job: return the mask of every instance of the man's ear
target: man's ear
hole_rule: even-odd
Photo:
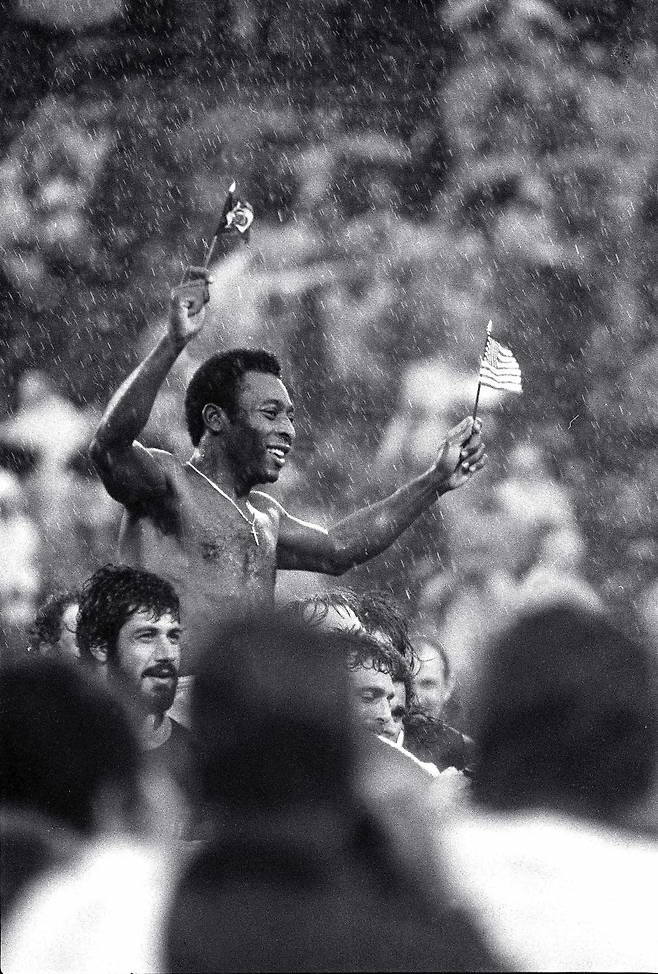
[[[229,419],[224,409],[213,403],[208,403],[203,407],[202,416],[205,427],[216,434],[225,432],[230,424]]]
[[[95,661],[101,664],[106,664],[108,660],[108,651],[106,646],[102,644],[90,646],[90,654],[94,657]]]

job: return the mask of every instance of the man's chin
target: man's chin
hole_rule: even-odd
[[[157,713],[164,714],[172,707],[175,697],[176,687],[171,688],[162,686],[152,688],[149,692],[142,694],[147,710],[152,713]]]
[[[262,471],[261,477],[258,483],[267,484],[275,483],[279,480],[280,470],[267,469]]]

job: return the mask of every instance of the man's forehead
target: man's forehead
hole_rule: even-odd
[[[361,688],[367,687],[384,689],[388,692],[393,690],[393,682],[390,673],[381,671],[375,668],[372,664],[372,660],[366,660],[364,665],[354,667],[349,669],[349,674],[353,683]]]
[[[250,370],[244,373],[240,386],[240,397],[245,400],[251,402],[267,400],[277,400],[283,402],[287,407],[292,404],[289,394],[282,380],[275,375],[254,370]]]
[[[426,676],[431,676],[443,678],[445,670],[445,666],[443,658],[436,651],[431,656],[428,650],[425,655],[418,656],[418,675]]]
[[[164,627],[177,626],[179,623],[179,619],[168,610],[161,612],[153,608],[145,607],[140,607],[129,616],[122,628],[124,630],[133,630],[144,625],[160,625]]]

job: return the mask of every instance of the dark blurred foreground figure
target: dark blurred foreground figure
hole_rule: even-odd
[[[477,804],[471,817],[455,822],[440,835],[441,860],[449,862],[458,894],[476,916],[487,939],[516,970],[658,971],[658,941],[655,924],[655,877],[658,870],[658,825],[656,781],[658,726],[655,661],[646,650],[615,630],[603,617],[572,608],[550,608],[521,619],[495,646],[480,682],[478,741],[480,752],[474,793]]]
[[[0,675],[0,744],[2,943],[2,974],[33,974],[37,972],[162,971],[161,920],[173,882],[174,868],[167,855],[138,834],[144,796],[140,789],[140,755],[132,724],[119,699],[78,664],[52,659],[38,659],[2,668]]]
[[[194,727],[201,743],[201,782],[205,800],[213,809],[216,834],[191,864],[181,882],[170,913],[168,971],[270,971],[489,970],[496,965],[466,918],[449,907],[429,877],[423,882],[401,858],[371,814],[366,814],[356,791],[364,762],[378,762],[391,775],[386,762],[401,757],[372,735],[361,741],[351,720],[342,637],[334,633],[311,632],[271,616],[235,627],[222,635],[223,653],[207,652],[192,699]]]
[[[89,686],[83,674],[55,661],[40,660],[5,666],[0,673],[0,782],[2,837],[1,848],[1,898],[3,925],[18,894],[43,870],[69,862],[79,852],[79,842],[101,830],[110,806],[120,811],[132,807],[136,793],[137,760],[129,726],[112,697]]]

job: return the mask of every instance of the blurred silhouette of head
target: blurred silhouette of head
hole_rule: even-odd
[[[401,824],[391,810],[390,833],[368,809],[397,806],[389,788],[379,797],[372,775],[390,780],[400,771],[401,752],[358,730],[350,718],[347,657],[353,634],[315,629],[271,613],[232,625],[209,644],[196,677],[193,698],[193,724],[200,750],[202,792],[215,814],[217,829],[192,861],[178,885],[167,933],[168,971],[434,970],[437,954],[444,970],[491,969],[474,930],[442,911],[427,874],[428,855],[417,873],[402,858],[404,843],[393,843],[392,834],[413,835],[414,849],[419,835],[411,816]],[[455,946],[464,944],[472,955],[457,961]],[[405,795],[409,793],[409,776],[404,775]]]
[[[0,786],[3,804],[56,819],[76,832],[90,834],[96,830],[105,810],[125,812],[127,821],[138,792],[137,780],[139,761],[137,744],[127,716],[120,703],[106,687],[91,679],[84,668],[60,660],[44,658],[3,668],[1,676],[0,705],[2,740],[0,751]]]
[[[654,662],[646,650],[615,629],[603,616],[571,607],[547,608],[524,617],[500,638],[481,677],[474,735],[479,752],[475,794],[480,802],[501,810],[541,806],[612,821],[633,803],[643,800],[651,785],[658,741],[658,716]]]
[[[201,784],[205,800],[229,814],[259,814],[320,801],[339,802],[350,792],[355,759],[354,729],[350,716],[343,638],[339,633],[314,631],[273,614],[237,623],[218,635],[216,645],[210,645],[195,681],[193,701],[193,726],[199,742]]]

